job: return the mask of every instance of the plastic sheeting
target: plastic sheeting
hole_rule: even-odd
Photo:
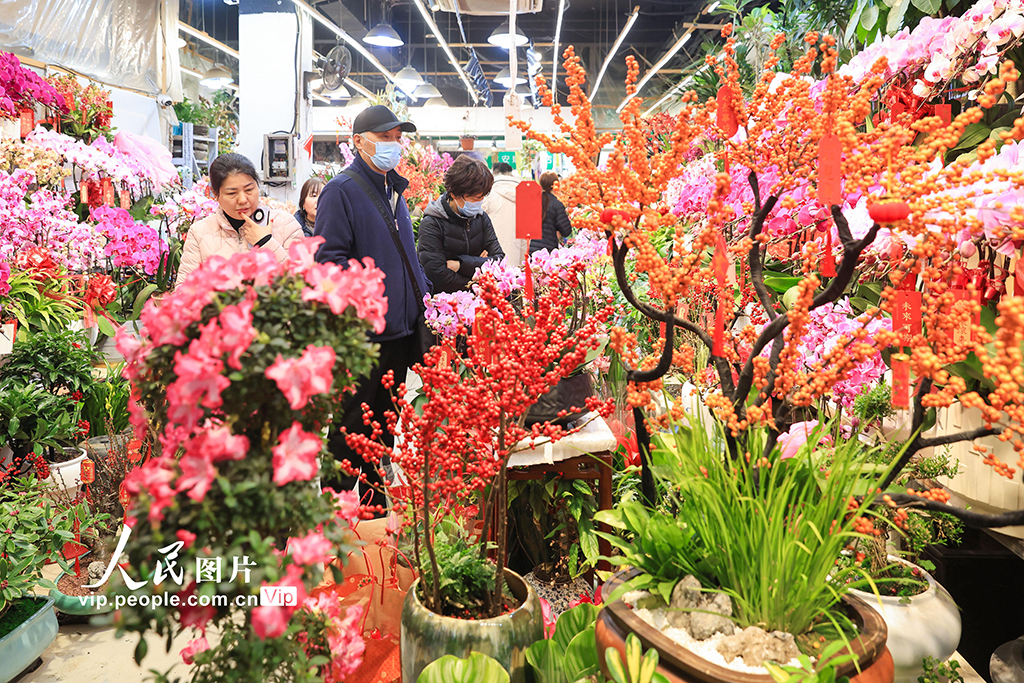
[[[177,34],[178,0],[2,0],[0,4],[0,45],[17,54],[73,70],[109,85],[133,89],[155,94],[166,91],[174,97],[175,88],[180,94],[180,80],[176,48],[166,49],[169,35],[172,47]]]

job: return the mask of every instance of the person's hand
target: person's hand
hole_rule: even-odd
[[[480,254],[481,258],[485,258],[488,256],[488,252],[485,250]]]
[[[447,267],[454,272],[458,272],[461,264],[458,260],[447,260]]]
[[[265,226],[257,224],[248,216],[243,216],[245,223],[240,229],[240,233],[250,245],[254,245],[272,232],[269,226]]]

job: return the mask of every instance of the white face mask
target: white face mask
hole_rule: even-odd
[[[369,140],[375,147],[375,153],[371,156],[371,160],[374,165],[382,171],[389,171],[394,169],[399,163],[401,156],[401,144],[398,142],[382,141],[376,142]]]

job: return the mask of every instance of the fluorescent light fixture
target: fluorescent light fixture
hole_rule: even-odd
[[[414,96],[418,99],[428,99],[441,97],[441,94],[433,84],[428,83],[424,83],[415,90]]]
[[[390,48],[404,45],[404,41],[391,25],[385,23],[381,23],[376,26],[367,33],[363,38],[363,42],[376,46]]]
[[[216,64],[205,73],[203,78],[200,82],[201,85],[215,90],[225,87],[233,82],[232,73],[220,64]]]
[[[513,88],[513,81],[510,69],[507,66],[499,71],[497,75],[493,79],[494,82],[507,89]],[[515,85],[518,85],[527,83],[527,79],[517,74],[515,81]]]
[[[506,20],[491,33],[487,40],[490,44],[507,50],[513,47],[520,47],[529,43],[529,39],[517,26],[515,32],[515,37],[511,36],[509,21]]]
[[[368,108],[371,105],[370,100],[362,96],[357,96],[350,99],[346,106],[346,109],[355,110],[360,110]]]
[[[565,0],[559,0],[559,4],[556,25],[556,31],[553,44],[552,63],[553,61],[550,89],[557,102],[557,76],[559,61],[561,57],[559,50],[560,33],[562,28],[563,17],[565,6]]]
[[[390,81],[394,82],[395,78],[363,44],[318,12],[304,0],[292,0],[293,4],[305,12],[312,18],[351,46],[357,51]]]
[[[717,0],[709,5],[704,11],[705,14],[709,14],[715,11],[719,7],[721,3]]]
[[[399,71],[395,76],[395,83],[405,93],[412,96],[418,88],[424,84],[424,78],[410,65]]]
[[[591,92],[588,100],[593,102],[601,83],[607,69],[615,55],[618,51],[630,30],[635,23],[639,16],[639,4],[634,8],[625,25],[606,57],[603,63],[596,80],[591,87]]]
[[[443,97],[438,96],[430,98],[424,103],[423,108],[428,109],[446,109],[450,107]]]
[[[239,58],[239,52],[229,47],[223,43],[213,38],[204,32],[198,30],[186,24],[179,22],[178,27],[179,31],[191,36],[223,52],[236,58]]]
[[[625,98],[616,110],[616,113],[620,113],[630,99],[638,95],[646,83],[650,81],[692,36],[693,27],[691,26],[673,45],[644,76],[637,85],[634,93]]]
[[[422,0],[413,0],[425,22],[428,26],[436,38],[440,46],[447,56],[450,63],[456,70],[471,96],[474,103],[479,103],[479,96],[459,62],[451,50],[448,44],[442,36],[431,14]]]

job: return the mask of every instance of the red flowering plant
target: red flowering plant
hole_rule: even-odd
[[[411,211],[422,211],[428,203],[444,192],[443,180],[445,171],[454,163],[450,154],[438,154],[433,146],[414,141],[403,139],[403,153],[397,168],[398,173],[409,180],[409,186],[404,194],[408,202]]]
[[[134,601],[119,611],[118,627],[141,635],[138,658],[145,654],[145,636],[153,632],[162,637],[190,627],[202,633],[181,654],[199,680],[226,680],[229,671],[244,671],[255,680],[340,680],[359,664],[363,648],[358,614],[326,598],[308,597],[322,579],[321,563],[340,562],[353,547],[350,525],[360,512],[355,494],[318,490],[324,426],[355,377],[368,373],[377,349],[367,339],[368,330],[383,330],[386,307],[382,272],[369,261],[346,268],[313,260],[321,237],[294,243],[284,264],[263,249],[226,258],[212,257],[161,302],[149,301],[142,311],[143,338],[134,338],[123,327],[117,337],[133,392],[129,407],[136,438],[153,448],[149,460],[128,472],[124,483],[127,505],[126,581],[119,594]],[[292,596],[273,607],[260,603],[260,591]],[[219,628],[221,642],[212,648],[203,636],[210,625]]]
[[[612,308],[601,308],[576,326],[564,314],[574,301],[573,278],[553,279],[519,307],[507,298],[496,279],[486,275],[475,288],[480,301],[472,331],[468,329],[465,353],[446,345],[434,347],[413,370],[423,379],[422,398],[414,406],[403,383],[398,386],[395,411],[382,416],[364,414],[375,430],[372,436],[349,434],[346,442],[365,458],[378,466],[387,455],[407,475],[408,483],[389,489],[396,512],[403,513],[413,536],[414,557],[420,573],[419,597],[428,609],[441,614],[489,618],[506,612],[509,605],[503,580],[493,580],[475,596],[469,613],[446,602],[435,532],[448,511],[478,510],[483,524],[475,552],[495,576],[497,567],[505,567],[507,532],[507,469],[512,453],[543,443],[556,441],[578,430],[544,423],[525,426],[527,410],[562,379],[577,370],[598,343]],[[605,416],[611,412],[612,402],[591,398],[586,407]],[[397,436],[393,453],[377,439],[386,428]],[[580,276],[586,265],[575,264],[575,276]],[[396,378],[387,376],[384,383],[394,386]]]
[[[113,107],[110,92],[92,83],[84,87],[79,82],[77,77],[72,74],[61,74],[50,77],[49,84],[55,89],[65,104],[55,117],[51,125],[53,129],[72,137],[84,140],[88,143],[101,136],[113,140],[113,129],[111,125]]]

